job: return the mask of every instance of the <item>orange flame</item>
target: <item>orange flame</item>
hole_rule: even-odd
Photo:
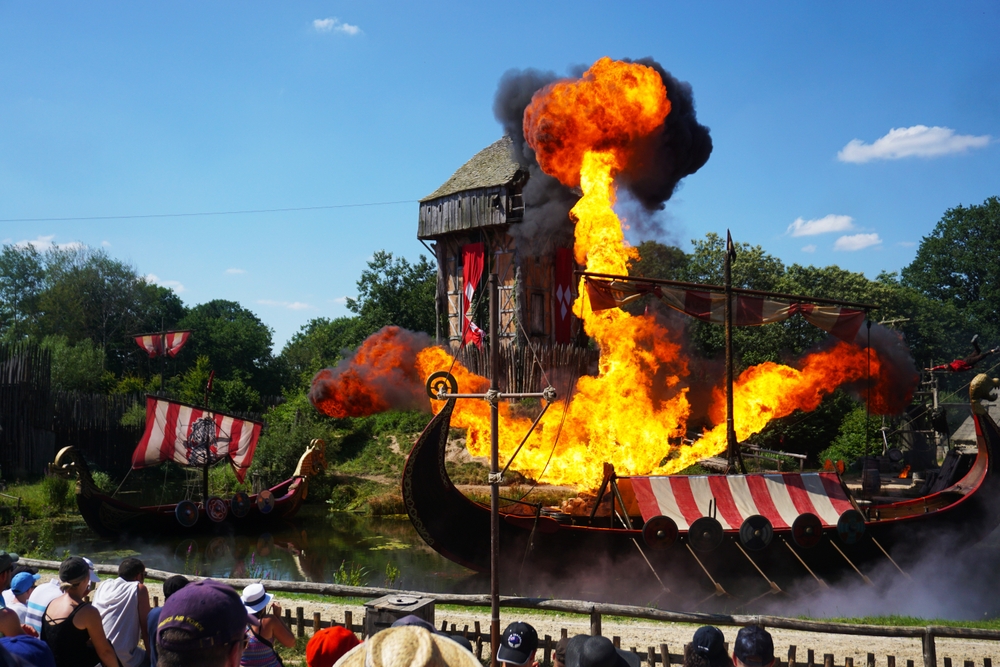
[[[429,345],[429,337],[394,326],[387,326],[366,339],[352,357],[341,362],[337,367],[321,370],[313,379],[310,391],[310,400],[316,408],[329,416],[338,418],[369,415],[395,408],[416,408],[423,404],[423,381],[415,366],[417,351]]]
[[[726,449],[724,388],[716,389],[709,415],[717,425],[692,444],[682,445],[690,410],[683,379],[689,371],[675,336],[649,316],[636,316],[617,309],[593,312],[582,284],[573,307],[589,335],[600,348],[599,375],[580,377],[568,406],[563,396],[545,415],[512,466],[528,476],[557,484],[573,484],[588,490],[600,485],[603,463],[612,462],[620,475],[670,474]],[[525,136],[544,170],[570,186],[579,186],[584,194],[570,213],[575,224],[575,257],[588,271],[624,275],[637,254],[624,240],[622,225],[614,210],[614,176],[628,165],[634,141],[660,130],[671,108],[661,77],[649,67],[603,59],[594,64],[578,81],[560,81],[536,93],[524,116]],[[770,420],[801,410],[813,410],[835,387],[867,377],[869,352],[842,342],[831,349],[806,356],[799,369],[770,362],[744,371],[734,385],[734,419],[739,440],[761,431]],[[459,399],[453,414],[452,426],[467,429],[467,448],[473,456],[488,456],[490,443],[490,409],[485,400]],[[488,381],[471,373],[442,348],[428,346],[415,355],[415,375],[423,379],[438,370],[452,369],[462,393],[480,393],[488,389]],[[502,465],[510,459],[532,420],[512,414],[508,404],[500,402],[499,452]],[[891,388],[881,381],[873,387],[872,407],[878,407]],[[878,377],[880,362],[873,350],[871,358],[872,376]],[[444,405],[432,400],[435,412]]]

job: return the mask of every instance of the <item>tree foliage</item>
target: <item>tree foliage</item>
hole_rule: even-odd
[[[347,298],[347,308],[358,316],[361,331],[365,337],[387,325],[395,325],[414,331],[421,331],[435,335],[435,319],[434,298],[436,287],[436,266],[422,254],[416,263],[411,265],[405,258],[394,258],[391,252],[377,251],[357,282],[358,298]]]
[[[256,389],[260,393],[279,394],[281,382],[274,365],[272,355],[272,330],[253,313],[236,302],[224,300],[215,300],[192,307],[176,326],[181,329],[193,329],[193,335],[177,357],[182,367],[187,367],[204,357],[208,360],[207,367],[215,371],[218,380],[240,380]]]
[[[963,327],[963,338],[974,331],[982,334],[985,339],[1000,343],[1000,322],[995,314],[1000,308],[1000,265],[990,253],[1000,246],[1000,197],[989,197],[982,205],[959,206],[946,211],[931,233],[922,239],[914,259],[902,272],[902,282],[932,300],[954,307],[957,322]]]
[[[291,338],[281,353],[281,359],[293,382],[308,385],[315,373],[326,367],[333,366],[350,350],[357,347],[365,337],[359,317],[340,317],[335,319],[315,318],[305,325]]]

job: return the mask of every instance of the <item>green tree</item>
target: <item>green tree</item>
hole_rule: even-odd
[[[842,460],[849,466],[866,454],[880,453],[882,451],[881,418],[868,415],[864,406],[857,406],[845,416],[839,430],[839,434],[831,446],[821,452],[818,456],[820,463],[828,459],[832,461]]]
[[[932,232],[922,239],[914,259],[902,272],[902,282],[935,300],[953,305],[959,315],[958,322],[963,324],[962,339],[973,331],[980,332],[990,345],[1000,343],[1000,322],[995,314],[1000,308],[1000,265],[990,253],[1000,246],[1000,198],[995,196],[987,199],[981,205],[959,206],[947,210]]]
[[[363,340],[360,318],[355,317],[340,317],[335,319],[315,318],[301,328],[286,345],[280,356],[291,377],[292,381],[307,386],[316,372],[326,367],[335,365],[344,356],[344,352],[357,347]]]
[[[223,300],[214,300],[194,307],[176,324],[179,329],[193,329],[192,336],[177,357],[182,368],[197,366],[202,356],[209,360],[204,373],[206,381],[208,369],[214,370],[219,380],[241,380],[260,394],[271,395],[280,393],[281,379],[273,362],[272,351],[272,330],[253,313],[236,302]]]
[[[69,250],[53,250],[45,254],[45,285],[38,297],[39,314],[34,332],[38,336],[63,335],[72,345],[87,338],[105,350],[108,368],[117,374],[142,366],[143,354],[130,339],[130,335],[160,328],[161,321],[170,326],[185,312],[181,301],[171,290],[148,283],[133,267],[111,258],[103,251],[84,248]]]
[[[24,247],[5,245],[0,253],[0,333],[6,340],[19,340],[31,333],[38,314],[38,297],[44,285],[45,269],[42,256],[31,244]]]
[[[689,256],[680,248],[663,244],[655,241],[643,241],[636,247],[640,258],[631,264],[629,274],[648,278],[672,280],[681,280],[686,273],[689,262]]]
[[[105,351],[89,339],[84,339],[72,345],[65,336],[47,336],[41,343],[41,348],[49,350],[51,357],[51,382],[54,389],[66,391],[97,392],[106,393],[118,383],[116,377],[105,369]]]
[[[425,256],[420,255],[418,262],[412,265],[404,258],[394,258],[391,252],[377,251],[357,282],[358,295],[356,299],[347,298],[347,308],[358,316],[361,331],[365,337],[387,325],[395,325],[414,331],[422,331],[434,336],[435,330],[434,298],[436,287],[436,267]]]

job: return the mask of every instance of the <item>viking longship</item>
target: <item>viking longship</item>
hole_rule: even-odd
[[[124,534],[157,534],[213,530],[225,526],[237,529],[253,529],[290,517],[296,513],[307,495],[309,476],[325,467],[324,442],[315,439],[302,455],[292,476],[272,487],[250,494],[241,491],[228,498],[210,495],[208,470],[212,466],[228,462],[241,484],[249,470],[262,426],[258,421],[150,395],[146,399],[146,426],[132,457],[132,469],[146,468],[172,462],[185,468],[200,470],[202,481],[200,493],[187,489],[188,497],[166,503],[138,506],[102,492],[95,483],[83,456],[72,446],[61,449],[50,467],[51,473],[77,479],[76,498],[80,513],[90,528],[106,538]]]
[[[940,549],[961,549],[974,543],[1000,525],[1000,476],[992,462],[1000,442],[1000,430],[982,404],[991,399],[998,381],[979,374],[971,383],[970,396],[978,443],[975,451],[950,450],[936,480],[915,497],[865,494],[851,490],[837,471],[786,473],[750,473],[709,475],[619,476],[607,462],[600,488],[588,514],[521,502],[501,507],[499,524],[500,562],[515,576],[533,572],[578,574],[618,564],[636,576],[644,572],[666,592],[731,596],[747,601],[812,580],[822,588],[844,578],[863,580],[879,565],[907,577],[907,568],[928,544]],[[402,495],[411,521],[422,538],[440,554],[477,572],[490,569],[490,508],[465,497],[449,479],[444,463],[451,417],[460,388],[450,376],[444,387],[427,388],[446,402],[419,437],[408,457],[402,480]],[[608,279],[588,288],[594,308],[617,306],[634,294],[655,293],[679,310],[708,321],[725,320],[728,330],[736,316],[745,324],[780,320],[798,312],[834,335],[849,340],[857,335],[866,314],[839,306],[770,301],[748,293],[732,299],[738,313],[727,312],[726,295],[679,293],[651,283],[631,287]]]

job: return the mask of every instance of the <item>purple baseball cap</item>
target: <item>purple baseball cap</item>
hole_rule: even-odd
[[[164,604],[156,634],[156,642],[158,647],[168,651],[183,652],[233,643],[243,637],[248,624],[256,626],[260,623],[248,614],[240,597],[234,589],[218,581],[207,579],[191,583],[174,593]],[[168,629],[185,630],[191,636],[181,641],[163,641],[162,632]]]

